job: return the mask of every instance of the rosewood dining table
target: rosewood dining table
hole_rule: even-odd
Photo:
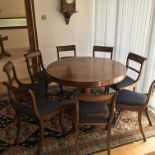
[[[105,86],[109,86],[111,85],[119,82],[125,78],[127,70],[126,66],[117,61],[105,58],[85,57],[77,57],[75,58],[69,58],[60,60],[53,62],[47,66],[47,72],[53,81],[62,84],[75,87],[79,87],[83,89],[87,89],[92,87]]]

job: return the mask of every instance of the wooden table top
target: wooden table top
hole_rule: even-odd
[[[48,65],[47,70],[48,73],[52,80],[59,83],[71,86],[78,87],[86,88],[100,86],[106,86],[114,84],[119,82],[125,78],[127,70],[126,66],[117,61],[105,58],[82,57],[81,57],[76,57],[78,58],[70,58],[57,61],[54,62]]]

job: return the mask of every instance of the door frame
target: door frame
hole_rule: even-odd
[[[30,51],[35,50],[39,50],[38,38],[37,33],[36,21],[35,14],[34,0],[24,0],[25,6],[26,17],[27,23],[28,33],[29,41]]]

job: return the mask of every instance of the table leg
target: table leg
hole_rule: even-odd
[[[105,90],[104,93],[106,94],[107,93],[108,95],[109,91],[109,86],[105,86]]]
[[[91,89],[89,88],[82,88],[81,91],[82,93],[90,95],[91,93]]]

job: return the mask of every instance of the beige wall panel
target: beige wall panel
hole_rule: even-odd
[[[15,17],[25,17],[25,9],[24,0],[0,0],[0,18]]]

